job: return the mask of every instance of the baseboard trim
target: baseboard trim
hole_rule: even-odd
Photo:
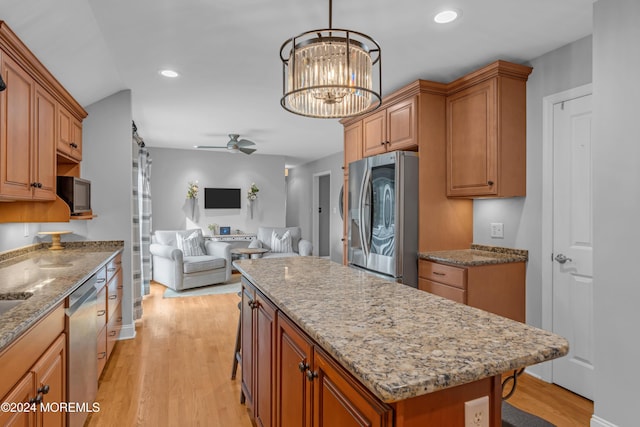
[[[119,340],[132,339],[134,339],[136,336],[135,324],[131,324],[133,325],[123,325],[121,328],[120,333]]]
[[[599,417],[594,414],[591,419],[590,426],[591,427],[618,427],[618,426],[603,419]]]

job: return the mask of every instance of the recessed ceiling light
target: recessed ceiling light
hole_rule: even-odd
[[[458,11],[454,10],[444,10],[435,15],[434,20],[437,23],[443,24],[452,22],[458,18],[460,14]]]
[[[162,76],[171,78],[175,78],[179,76],[179,74],[175,71],[167,69],[163,70],[161,70],[160,73]]]

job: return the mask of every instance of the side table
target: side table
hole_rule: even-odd
[[[239,255],[240,258],[249,259],[254,259],[261,258],[263,254],[269,251],[268,249],[258,248],[233,248],[230,253],[234,254]]]

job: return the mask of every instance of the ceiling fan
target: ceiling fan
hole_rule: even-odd
[[[231,152],[235,153],[240,152],[249,155],[257,150],[252,148],[246,148],[255,145],[255,142],[245,139],[238,139],[240,135],[238,134],[229,134],[230,139],[226,146],[216,146],[196,145],[195,148],[204,149],[220,149],[225,148]]]

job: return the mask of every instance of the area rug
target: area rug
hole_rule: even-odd
[[[554,427],[556,426],[541,418],[521,410],[503,401],[502,404],[502,427]]]
[[[229,282],[208,286],[179,291],[175,291],[168,288],[164,291],[163,297],[166,298],[189,297],[220,294],[237,293],[241,291],[241,282],[239,277],[233,277]]]

